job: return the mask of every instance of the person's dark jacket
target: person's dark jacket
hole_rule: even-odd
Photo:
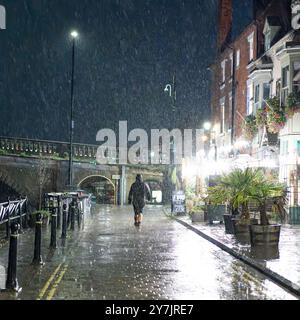
[[[130,190],[128,200],[129,204],[133,204],[135,207],[142,208],[145,206],[145,200],[146,198],[149,202],[151,199],[151,193],[148,185],[145,183],[139,180],[135,180],[137,181],[133,183]]]

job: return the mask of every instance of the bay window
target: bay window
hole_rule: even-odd
[[[289,92],[289,85],[290,69],[289,65],[283,68],[282,69],[282,81],[281,98],[281,103],[282,105],[286,105],[287,99]]]

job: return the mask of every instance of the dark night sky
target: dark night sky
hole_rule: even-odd
[[[0,135],[68,141],[70,97],[71,45],[68,35],[72,27],[80,31],[80,40],[77,45],[75,95],[75,141],[95,143],[95,135],[100,128],[116,128],[119,120],[129,120],[129,128],[169,128],[171,124],[171,101],[163,91],[165,84],[171,81],[173,72],[176,68],[177,78],[178,109],[176,125],[182,128],[198,128],[209,117],[210,83],[210,75],[207,66],[213,61],[215,54],[217,11],[217,0],[59,0],[0,0],[7,10],[7,30],[0,32]],[[252,0],[238,1],[234,0],[236,4],[235,12],[238,19],[237,28],[249,22],[249,5]]]

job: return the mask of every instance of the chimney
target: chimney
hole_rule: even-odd
[[[224,44],[228,43],[231,41],[231,37],[232,23],[233,17],[232,0],[219,0],[219,22],[218,31],[219,29],[218,36],[218,50],[222,51],[223,47],[224,49]]]

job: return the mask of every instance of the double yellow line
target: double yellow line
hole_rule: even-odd
[[[69,266],[62,263],[58,265],[58,266],[51,275],[42,289],[41,289],[37,298],[37,300],[43,300],[41,299],[51,300],[55,294],[58,287],[62,279],[68,268],[68,267]],[[46,294],[46,293],[49,288],[48,294]],[[55,281],[53,280],[56,279]]]

